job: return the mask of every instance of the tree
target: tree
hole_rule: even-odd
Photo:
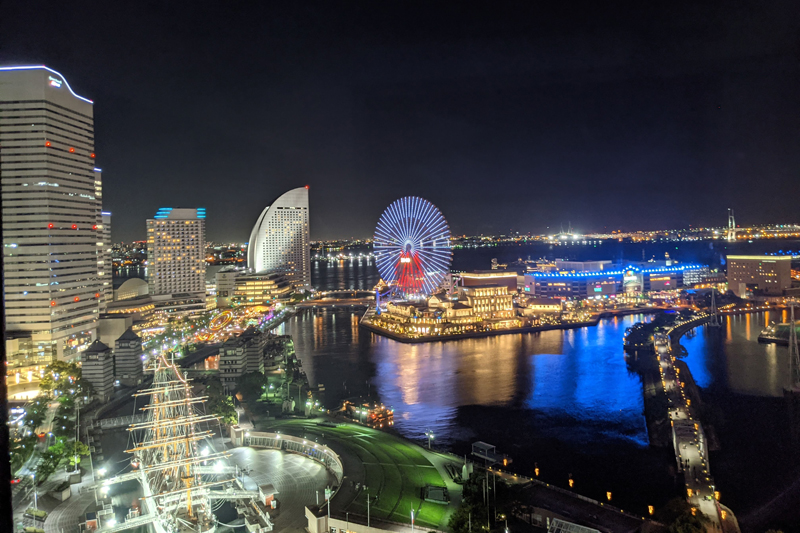
[[[65,446],[65,456],[68,458],[70,466],[75,467],[80,461],[81,456],[85,457],[89,455],[90,451],[89,447],[85,444],[79,441],[72,441]]]
[[[685,500],[680,498],[673,498],[662,508],[656,513],[656,519],[663,523],[669,524],[669,533],[706,533],[706,528],[707,518],[698,511],[692,512],[692,505]]]
[[[241,394],[245,401],[254,402],[258,400],[264,392],[265,388],[268,384],[268,380],[266,376],[259,372],[252,372],[243,375],[237,386],[237,391]]]
[[[690,511],[688,514],[683,514],[669,526],[669,533],[706,533],[706,529],[705,525],[707,520],[703,515],[698,512],[696,515],[692,515]]]
[[[43,392],[59,395],[70,393],[69,391],[77,389],[77,382],[82,378],[81,369],[75,362],[68,363],[63,361],[54,361],[47,366],[39,386]]]
[[[61,459],[61,457],[48,450],[43,453],[39,464],[36,470],[36,482],[40,485],[55,471]]]
[[[206,392],[208,400],[206,405],[211,414],[221,417],[221,422],[226,425],[237,424],[238,418],[232,397],[226,394],[221,384],[217,381],[210,381],[207,387]]]

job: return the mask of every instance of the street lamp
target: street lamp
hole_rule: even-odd
[[[425,433],[428,439],[428,445],[429,451],[431,448],[431,442],[434,438],[434,434],[433,434],[432,430],[428,429]]]
[[[38,509],[38,493],[35,480],[35,474],[34,472],[31,476],[31,477],[33,481],[34,495],[34,507],[37,511]]]

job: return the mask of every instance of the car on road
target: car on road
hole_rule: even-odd
[[[21,480],[22,479],[18,477],[14,477],[10,479],[10,484],[19,484]]]

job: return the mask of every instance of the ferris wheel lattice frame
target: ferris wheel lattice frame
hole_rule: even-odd
[[[405,297],[418,297],[432,294],[439,288],[449,271],[452,259],[452,253],[450,245],[450,229],[444,217],[437,207],[423,198],[410,196],[395,200],[383,213],[376,227],[373,243],[377,266],[382,279],[391,286],[395,293]]]

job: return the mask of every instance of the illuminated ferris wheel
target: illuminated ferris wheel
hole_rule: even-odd
[[[404,296],[420,296],[433,294],[441,284],[450,267],[452,257],[450,245],[450,229],[439,209],[426,200],[418,197],[404,197],[394,202],[384,211],[376,227],[373,245],[378,269],[382,279]]]

